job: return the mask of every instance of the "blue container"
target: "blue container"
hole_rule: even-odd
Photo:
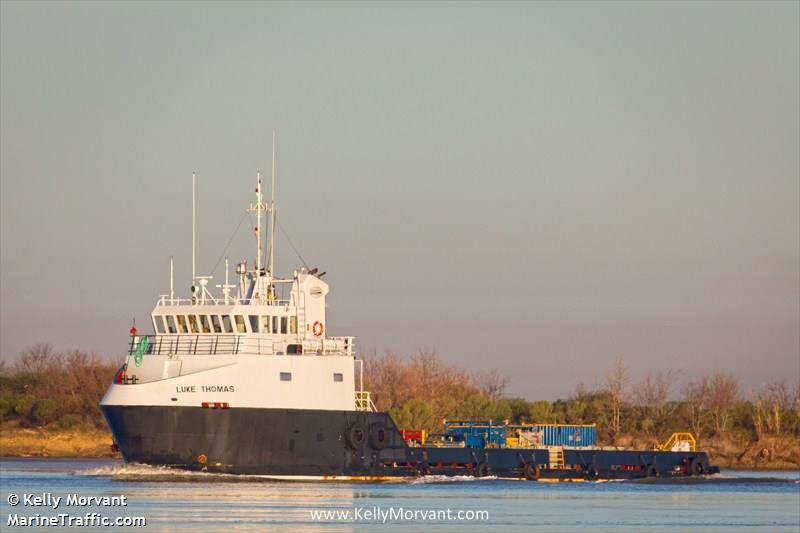
[[[596,446],[596,427],[593,425],[565,425],[543,424],[535,426],[535,430],[542,436],[542,445],[549,446],[582,447]]]

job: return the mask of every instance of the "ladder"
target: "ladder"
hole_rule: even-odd
[[[564,458],[564,454],[563,447],[548,447],[548,469],[565,469]]]

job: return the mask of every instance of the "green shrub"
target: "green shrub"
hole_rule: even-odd
[[[393,408],[390,410],[390,414],[398,427],[401,429],[425,429],[429,431],[435,426],[435,419],[430,405],[422,400],[416,398],[412,398],[405,403],[401,409]]]
[[[40,399],[35,402],[31,411],[30,417],[35,423],[44,425],[55,420],[58,408],[58,403],[51,399]]]
[[[25,394],[16,398],[13,407],[14,413],[18,416],[24,419],[28,418],[30,414],[32,409],[36,402],[36,397],[30,394]]]
[[[79,415],[72,413],[67,413],[59,418],[59,420],[55,424],[57,428],[62,429],[67,429],[72,428],[78,426],[82,423],[82,419]]]
[[[5,421],[9,414],[11,414],[13,410],[10,402],[4,398],[0,398],[0,425]]]

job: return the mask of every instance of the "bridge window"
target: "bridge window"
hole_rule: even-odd
[[[166,316],[168,332],[173,334],[177,332],[175,321],[174,317],[172,315],[168,315]]]
[[[185,316],[183,315],[179,315],[177,316],[180,333],[188,333],[188,330]]]
[[[199,329],[198,325],[197,316],[193,314],[192,315],[188,315],[189,323],[190,328],[192,333],[199,333]]]
[[[200,315],[200,321],[203,334],[204,333],[210,333],[211,331],[209,323],[208,316],[206,315]]]
[[[334,373],[333,376],[333,381],[336,382],[343,382],[343,374],[341,373]]]
[[[214,332],[217,333],[221,333],[222,331],[218,315],[211,315],[211,320]]]
[[[291,316],[289,320],[289,333],[292,334],[296,334],[297,332],[297,317],[295,316]]]
[[[232,333],[233,331],[231,320],[230,316],[226,315],[222,315],[222,319],[224,330],[227,333]]]
[[[262,315],[261,318],[261,332],[264,333],[269,333],[270,331],[270,316]]]
[[[159,315],[155,315],[154,318],[157,333],[161,333],[161,334],[165,333],[164,326],[164,322],[163,317]]]
[[[244,333],[246,332],[246,328],[244,319],[243,315],[235,315],[235,319],[237,331],[240,333]]]
[[[292,374],[289,372],[281,372],[280,375],[280,380],[283,381],[291,381],[292,379]]]
[[[281,326],[281,332],[282,334],[286,334],[287,332],[288,318],[289,317],[283,316],[281,318],[280,316]]]
[[[272,333],[277,335],[278,331],[279,321],[279,317],[273,317],[272,320]]]
[[[254,333],[258,333],[259,332],[258,323],[258,316],[256,315],[249,315],[250,331]]]

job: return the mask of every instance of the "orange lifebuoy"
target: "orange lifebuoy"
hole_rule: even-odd
[[[312,327],[312,331],[315,337],[321,337],[324,331],[324,327],[323,324],[319,321],[315,321]]]

